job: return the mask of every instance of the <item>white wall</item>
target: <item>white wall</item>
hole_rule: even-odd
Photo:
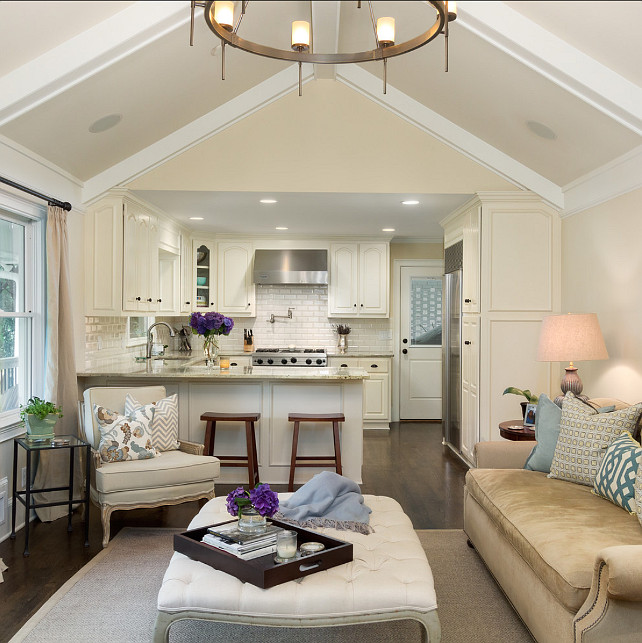
[[[565,219],[562,224],[563,253],[562,264],[562,312],[595,312],[598,316],[610,358],[606,361],[586,362],[578,363],[579,373],[584,385],[584,393],[593,397],[612,396],[630,402],[639,402],[642,397],[642,188]]]

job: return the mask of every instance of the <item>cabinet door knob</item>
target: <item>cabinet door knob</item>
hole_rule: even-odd
[[[471,341],[467,340],[465,340],[464,344],[467,345],[471,345],[472,343]]]
[[[147,301],[151,303],[152,302],[152,298],[148,298]]]
[[[408,350],[404,348],[402,351],[402,352],[404,355],[408,353]]]
[[[234,362],[232,362],[231,361],[230,366],[237,366],[238,364]]]
[[[468,298],[467,298],[463,301],[466,303],[472,303],[472,300]]]
[[[210,302],[210,306],[214,306],[214,302]]]
[[[354,307],[357,307],[357,305],[355,302]]]
[[[406,338],[405,338],[401,341],[405,344],[409,343],[408,342],[408,339]]]
[[[141,301],[141,297],[136,297],[136,301]]]
[[[371,364],[371,368],[378,368],[378,365],[376,364]]]
[[[362,304],[359,306],[363,307],[365,305]]]
[[[347,368],[348,365],[344,363],[342,364],[341,365],[342,368]]]
[[[157,302],[160,303],[162,302],[162,299],[157,299]]]
[[[192,302],[188,301],[184,303],[187,305],[190,305],[191,303]]]

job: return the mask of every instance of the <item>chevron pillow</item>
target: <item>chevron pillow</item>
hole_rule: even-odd
[[[151,426],[152,440],[154,447],[159,451],[167,451],[179,449],[178,434],[178,409],[177,394],[174,394],[153,403],[155,410]],[[132,395],[127,393],[125,403],[125,414],[133,413],[132,412],[143,405],[135,399]]]
[[[603,459],[595,479],[593,493],[607,499],[631,513],[636,513],[635,486],[640,460],[642,460],[642,449],[639,443],[633,439],[630,433],[625,432],[609,446]]]

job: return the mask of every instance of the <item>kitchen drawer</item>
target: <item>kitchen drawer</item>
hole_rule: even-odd
[[[335,368],[340,367],[344,365],[349,368],[356,368],[360,367],[360,361],[356,358],[351,358],[338,356],[334,356],[329,359],[329,366]]]
[[[369,373],[385,373],[389,372],[390,368],[390,359],[359,359],[359,367],[363,368]]]
[[[237,356],[229,356],[230,363],[230,367],[235,365],[241,367],[251,366],[251,358],[249,355]]]

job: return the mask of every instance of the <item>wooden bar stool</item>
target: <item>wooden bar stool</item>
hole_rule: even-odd
[[[339,423],[345,421],[344,413],[318,414],[291,413],[288,416],[288,420],[294,423],[291,460],[289,478],[288,491],[293,491],[295,467],[320,467],[333,466],[337,474],[342,475],[339,427]],[[301,422],[331,422],[333,428],[334,450],[334,456],[297,456],[299,432],[299,426]]]
[[[221,461],[220,466],[235,467],[248,467],[249,488],[253,489],[259,482],[259,474],[255,433],[255,422],[259,420],[261,413],[225,413],[207,412],[200,416],[201,421],[207,421],[204,443],[204,455],[214,455]],[[214,454],[214,445],[216,426],[217,421],[235,422],[236,421],[245,423],[247,455],[218,455]]]

